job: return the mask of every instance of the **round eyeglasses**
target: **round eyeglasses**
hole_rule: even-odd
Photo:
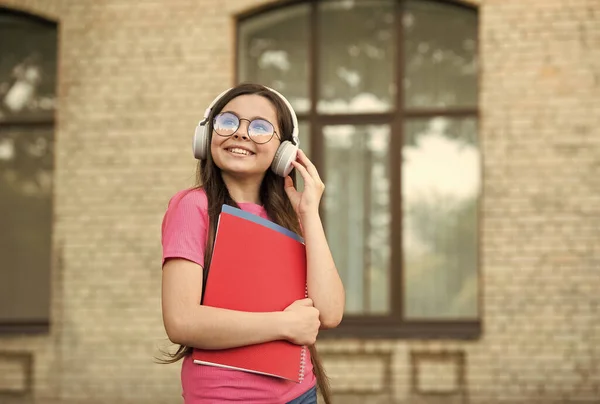
[[[272,124],[264,119],[258,118],[251,120],[241,118],[231,112],[219,113],[214,119],[213,124],[213,129],[219,136],[228,137],[233,135],[239,129],[241,120],[249,121],[247,132],[249,138],[254,142],[258,144],[264,144],[270,141],[276,133]]]

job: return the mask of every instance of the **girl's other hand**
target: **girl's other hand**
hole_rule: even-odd
[[[286,340],[298,345],[311,345],[315,343],[317,338],[318,332],[321,324],[319,318],[319,311],[313,305],[311,298],[306,298],[294,302],[284,310],[285,318],[283,335]]]

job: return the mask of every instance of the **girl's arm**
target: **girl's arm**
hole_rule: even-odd
[[[345,291],[328,245],[319,212],[319,204],[325,187],[315,167],[302,150],[299,150],[297,161],[292,162],[294,166],[302,176],[304,181],[304,192],[299,192],[294,188],[291,177],[286,178],[285,190],[301,221],[307,254],[307,272],[308,295],[313,301],[315,306],[320,311],[320,320],[323,328],[334,328],[342,321],[345,303]]]
[[[162,290],[162,309],[164,325],[169,339],[174,343],[205,349],[224,349],[283,339],[302,345],[309,345],[315,342],[319,326],[318,313],[309,299],[296,302],[282,312],[260,313],[252,313],[229,310],[200,305],[202,290],[202,267],[194,262],[178,258],[167,260],[163,267]]]
[[[303,228],[307,255],[307,274],[308,296],[313,300],[315,307],[320,311],[320,319],[323,328],[335,328],[341,321],[343,316],[345,301],[345,291],[332,256],[318,211],[300,216]]]

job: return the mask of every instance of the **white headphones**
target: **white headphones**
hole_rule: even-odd
[[[274,157],[271,168],[278,176],[287,177],[293,168],[292,163],[296,158],[299,145],[298,128],[298,124],[297,117],[291,105],[283,95],[271,88],[265,87],[279,97],[287,107],[293,120],[292,142],[286,140],[281,143]],[[232,89],[228,89],[216,97],[205,111],[203,118],[196,127],[193,142],[193,152],[196,159],[202,160],[206,159],[210,150],[210,133],[208,133],[208,119],[214,105],[225,95]]]

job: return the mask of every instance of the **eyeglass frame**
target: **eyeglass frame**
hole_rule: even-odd
[[[241,121],[248,121],[248,129],[253,121],[260,120],[265,121],[271,125],[273,129],[273,133],[268,140],[262,143],[257,142],[253,137],[248,134],[247,137],[255,143],[261,145],[269,143],[275,135],[281,143],[282,139],[275,129],[275,125],[266,119],[264,118],[257,117],[250,120],[245,118],[241,118],[239,115],[232,111],[222,111],[213,118],[212,126],[212,130],[219,136],[227,138],[232,136],[237,133],[237,132],[241,126]],[[218,117],[219,117],[225,114],[230,114],[234,116],[238,119],[238,125],[236,129],[229,135],[223,135],[219,134],[215,127],[215,123]]]

